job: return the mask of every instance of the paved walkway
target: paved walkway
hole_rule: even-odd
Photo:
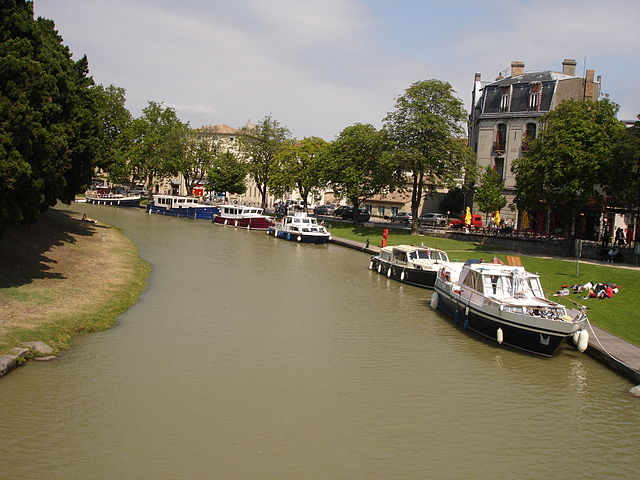
[[[585,352],[636,384],[640,385],[640,347],[626,341],[595,326],[590,325],[589,346]],[[380,251],[380,247],[342,238],[333,237],[332,243],[364,252],[371,255],[376,254]],[[614,264],[613,265],[592,261],[583,261],[589,263],[640,270],[639,266]],[[552,257],[541,257],[552,259],[575,261],[568,259]]]

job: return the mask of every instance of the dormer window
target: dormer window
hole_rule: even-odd
[[[502,87],[501,90],[501,101],[500,108],[501,112],[507,112],[510,110],[511,94],[511,88],[512,87],[508,86],[506,87]]]
[[[542,90],[542,86],[541,82],[534,82],[530,84],[529,99],[529,111],[539,111],[541,102]]]

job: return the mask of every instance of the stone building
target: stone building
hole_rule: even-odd
[[[478,165],[483,171],[488,165],[495,169],[504,182],[504,194],[509,202],[501,214],[501,218],[514,220],[517,226],[521,224],[522,216],[512,208],[516,190],[515,179],[511,171],[512,162],[521,156],[525,148],[524,141],[527,137],[535,138],[539,129],[539,120],[542,115],[557,107],[562,102],[569,99],[587,99],[598,100],[600,95],[601,76],[594,79],[595,70],[586,70],[584,77],[576,74],[576,60],[566,59],[562,63],[562,71],[525,71],[525,64],[520,61],[512,61],[510,76],[504,77],[500,75],[491,82],[482,81],[480,72],[475,74],[472,96],[472,109],[469,120],[469,145],[476,154]],[[542,219],[532,218],[536,226],[544,224]]]

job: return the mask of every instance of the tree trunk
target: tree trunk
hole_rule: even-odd
[[[414,172],[413,178],[411,208],[412,219],[411,222],[411,233],[416,234],[418,230],[418,212],[422,195],[422,191],[424,172],[420,171],[417,176]]]

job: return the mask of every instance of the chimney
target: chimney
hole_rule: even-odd
[[[575,76],[576,67],[577,63],[574,59],[565,59],[562,63],[562,72],[564,75],[571,76]]]
[[[479,82],[481,79],[481,73],[475,73],[475,77],[474,80],[475,82]]]
[[[522,61],[512,61],[511,64],[511,77],[513,77],[521,75],[524,73],[524,69],[525,65]]]
[[[585,77],[585,98],[596,100],[594,97],[594,79],[595,71],[591,69],[587,69]]]

